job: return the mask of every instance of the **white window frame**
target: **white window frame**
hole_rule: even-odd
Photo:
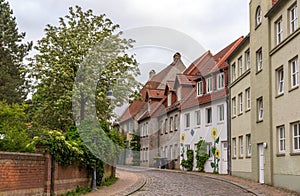
[[[177,131],[178,129],[178,115],[176,115],[178,114],[174,115],[174,131]]]
[[[256,16],[255,14],[256,18],[256,27],[260,25],[262,22],[262,10],[260,6],[258,6],[256,10]]]
[[[182,97],[182,87],[181,86],[177,88],[177,100],[180,101],[181,101]]]
[[[236,72],[236,65],[234,62],[231,67],[232,67],[231,71],[232,69],[231,73],[232,71],[232,81],[236,80],[237,77]]]
[[[232,100],[232,114],[234,118],[237,114],[236,105],[236,97],[233,97]]]
[[[263,98],[261,97],[262,98],[258,98],[257,101],[257,117],[258,121],[262,121],[263,119]]]
[[[293,6],[289,11],[290,19],[289,17],[290,21],[289,19],[290,25],[290,33],[291,33],[295,32],[298,27],[298,12],[297,5]]]
[[[225,82],[224,73],[219,73],[218,76],[218,89],[223,89],[225,85],[224,84]]]
[[[250,88],[249,88],[245,90],[246,105],[246,109],[249,110],[251,109],[251,93]]]
[[[239,157],[242,158],[244,157],[244,145],[243,136],[239,136],[238,139],[239,137]]]
[[[219,122],[223,122],[225,120],[225,116],[224,113],[225,115],[224,108],[224,104],[219,105],[217,106],[218,116],[218,120]]]
[[[247,144],[246,142],[247,148],[247,157],[251,157],[252,151],[251,136],[251,134],[247,134],[246,136],[246,140]]]
[[[290,65],[291,79],[291,88],[295,88],[295,87],[299,86],[299,68],[298,57],[290,61]]]
[[[167,99],[168,105],[169,106],[171,106],[172,102],[172,94],[170,92],[168,95],[168,101]]]
[[[280,67],[280,68],[276,70],[277,80],[277,94],[279,95],[284,93],[284,71],[283,67]]]
[[[262,51],[262,49],[259,49],[256,53],[256,60],[257,68],[257,72],[262,70],[263,66]]]
[[[198,82],[197,83],[197,96],[202,96],[203,94],[203,83],[204,82],[200,81]]]
[[[184,116],[184,122],[185,128],[189,128],[190,126],[190,113],[185,113]]]
[[[277,45],[281,43],[283,40],[283,25],[282,18],[280,17],[275,24],[276,28],[276,43]]]
[[[293,139],[292,140],[293,152],[300,152],[300,123],[298,122],[293,124],[292,125],[292,135]]]
[[[200,126],[201,124],[201,112],[202,111],[199,110],[195,111],[195,124],[196,126]]]
[[[245,53],[245,64],[246,70],[249,70],[251,66],[250,57],[250,49],[248,49]]]
[[[207,107],[205,111],[206,115],[205,114],[206,118],[206,124],[208,125],[212,124],[212,119],[213,121],[212,116],[213,118],[212,111],[212,107],[208,107],[208,109]]]
[[[232,143],[233,145],[232,146],[233,150],[232,148],[233,154],[232,153],[234,159],[235,158],[237,157],[237,147],[236,138],[232,138]]]
[[[243,95],[241,92],[238,96],[239,102],[239,114],[242,114],[243,112]]]
[[[168,118],[165,118],[164,123],[164,133],[168,133]]]
[[[174,128],[174,124],[173,126],[174,122],[174,118],[172,117],[170,117],[169,126],[170,132],[173,132]]]
[[[278,151],[281,155],[281,153],[285,153],[286,147],[286,143],[285,130],[284,126],[279,126],[281,127],[277,127],[278,141]]]
[[[240,77],[243,73],[243,60],[241,55],[238,59],[238,73]]]
[[[211,93],[213,88],[212,79],[212,77],[210,77],[206,79],[206,89],[207,93]]]

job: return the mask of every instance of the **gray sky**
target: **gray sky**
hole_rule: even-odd
[[[78,5],[85,9],[92,9],[95,15],[104,13],[115,23],[120,25],[122,31],[128,32],[134,38],[146,39],[143,37],[144,27],[154,26],[158,31],[151,32],[154,36],[146,41],[147,43],[142,44],[131,52],[137,54],[137,58],[142,66],[146,65],[159,71],[160,67],[171,63],[174,52],[178,51],[185,57],[184,62],[188,65],[204,52],[197,46],[201,46],[206,50],[211,50],[214,54],[241,36],[248,34],[249,30],[248,9],[249,0],[145,0],[24,0],[8,0],[13,11],[17,19],[19,30],[26,33],[26,40],[36,41],[44,36],[43,30],[47,24],[58,25],[58,18],[68,14],[68,7]],[[165,31],[160,39],[156,39],[155,33],[159,35],[159,31]],[[139,35],[132,34],[132,29],[139,29],[135,33]],[[156,42],[167,42],[161,44],[155,43],[151,44],[151,41]],[[148,75],[148,69],[143,75]]]

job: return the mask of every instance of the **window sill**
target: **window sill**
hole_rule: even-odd
[[[300,152],[293,152],[289,154],[291,155],[289,156],[300,156]]]
[[[257,70],[256,75],[258,75],[261,71],[262,73],[262,68],[259,70]]]
[[[263,119],[259,120],[257,120],[256,123],[262,123],[263,121]]]
[[[185,128],[184,131],[189,131],[190,129],[189,128]]]
[[[260,23],[256,25],[255,30],[256,30],[261,26],[262,22],[260,22]]]
[[[242,112],[237,115],[240,116],[243,114],[243,113]]]
[[[299,88],[299,84],[298,86],[293,87],[288,91],[291,92]]]
[[[210,123],[211,124],[206,124],[205,127],[209,127],[213,125]]]
[[[285,94],[283,93],[279,93],[281,94],[277,94],[275,97],[275,99],[276,99],[283,96]]]
[[[244,159],[244,157],[240,157],[242,156],[238,157],[238,159]]]
[[[284,157],[286,155],[283,153],[278,153],[277,152],[276,157]]]
[[[217,123],[217,125],[221,125],[224,124],[224,121],[221,121]]]
[[[245,159],[251,159],[251,156],[249,155],[245,157],[247,158]]]
[[[233,116],[232,119],[234,119],[238,116]]]
[[[244,112],[247,113],[251,111],[250,107],[249,109],[248,109]]]
[[[195,126],[194,129],[196,129],[201,128],[200,124],[199,126]]]
[[[236,160],[236,157],[232,157],[233,160]]]

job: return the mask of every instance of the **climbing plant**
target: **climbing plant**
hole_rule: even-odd
[[[219,138],[217,128],[213,128],[211,132],[212,139],[214,140],[213,145],[211,149],[213,157],[213,162],[211,162],[211,166],[213,169],[213,173],[219,173],[219,171],[220,151],[216,146],[219,142]]]
[[[183,159],[181,163],[181,166],[185,168],[189,171],[192,171],[193,169],[194,155],[194,151],[192,150],[187,150],[187,160]]]
[[[205,141],[204,140],[200,140],[196,145],[197,147],[196,154],[196,158],[197,162],[196,166],[199,172],[204,172],[204,168],[205,162],[209,159],[209,155],[207,153],[207,145]]]

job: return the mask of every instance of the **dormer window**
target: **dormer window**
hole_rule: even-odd
[[[180,87],[182,86],[178,87],[177,92],[177,100],[180,101],[181,101],[181,97],[182,99],[181,94],[182,87]]]
[[[172,94],[170,92],[168,95],[168,106],[171,106],[172,98]]]
[[[258,6],[256,12],[256,27],[260,25],[262,21],[262,11],[260,6]]]
[[[220,73],[219,75],[218,73],[218,89],[223,89],[224,87],[224,73]]]
[[[212,86],[213,88],[212,83],[212,77],[209,77],[208,79],[207,77],[206,84],[207,89],[206,87],[207,93],[211,93],[212,91]]]
[[[204,82],[200,81],[198,82],[197,83],[197,96],[202,96],[203,92],[203,83]]]

